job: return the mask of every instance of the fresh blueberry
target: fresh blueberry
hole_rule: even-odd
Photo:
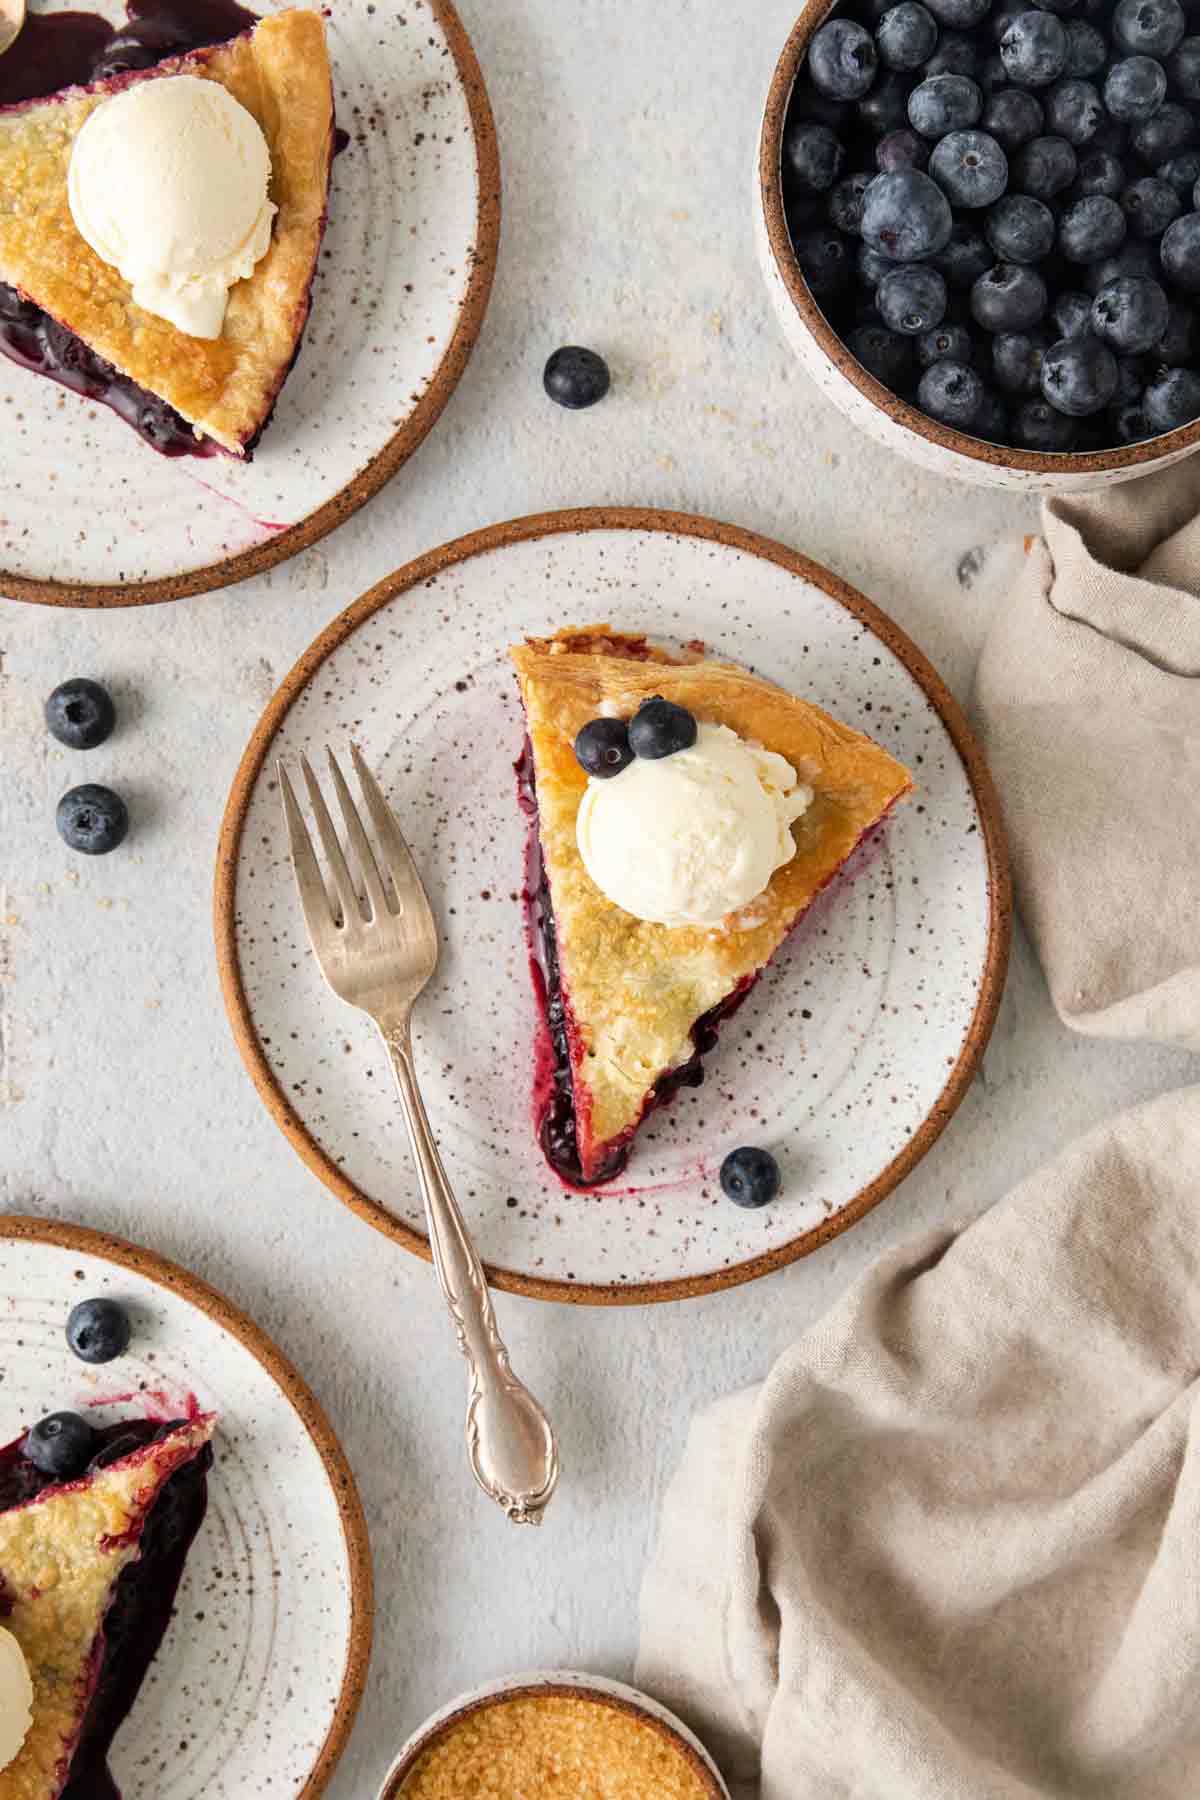
[[[915,337],[932,330],[942,322],[947,306],[947,290],[944,278],[933,268],[916,264],[898,266],[881,280],[876,290],[875,302],[880,318],[887,327],[906,336]]]
[[[929,78],[934,75],[951,73],[978,79],[983,59],[975,42],[969,37],[957,33],[949,32],[942,35],[935,53],[928,58],[925,64],[924,75]]]
[[[781,1186],[781,1175],[778,1163],[771,1153],[758,1147],[746,1146],[731,1151],[723,1160],[720,1171],[720,1184],[725,1195],[738,1206],[753,1209],[767,1205],[777,1197]]]
[[[1140,405],[1143,392],[1151,371],[1149,359],[1138,356],[1117,356],[1118,380],[1112,404],[1117,406],[1135,402]]]
[[[993,373],[998,384],[1005,392],[1015,395],[1034,395],[1040,393],[1040,374],[1042,358],[1051,341],[1048,333],[1039,327],[1029,332],[1001,333],[992,339]]]
[[[1057,410],[1074,418],[1091,416],[1107,406],[1115,394],[1118,378],[1116,361],[1110,349],[1096,338],[1085,336],[1061,341],[1048,349],[1042,359],[1040,378],[1043,397]]]
[[[1004,192],[1008,182],[1008,163],[1004,152],[995,139],[985,132],[977,130],[952,131],[935,146],[930,159],[929,172],[953,203],[961,207],[975,209],[992,205]]]
[[[972,287],[970,301],[972,316],[984,329],[995,333],[1024,331],[1037,324],[1045,317],[1048,301],[1046,285],[1041,276],[1031,267],[999,261],[978,279]]]
[[[1148,351],[1161,340],[1169,322],[1169,306],[1167,296],[1159,284],[1151,280],[1127,277],[1106,284],[1091,303],[1091,328],[1097,337],[1121,354],[1134,354]]]
[[[1113,430],[1119,443],[1130,444],[1143,440],[1148,434],[1147,424],[1143,407],[1138,400],[1130,400],[1114,405],[1111,414]]]
[[[931,13],[917,0],[902,0],[883,15],[876,30],[875,43],[879,62],[886,67],[902,71],[915,70],[933,54],[938,42],[938,27]]]
[[[857,327],[848,338],[848,346],[861,365],[886,387],[894,391],[902,391],[910,385],[913,377],[913,348],[911,340],[879,324],[869,323]]]
[[[985,223],[985,232],[998,258],[1003,261],[1030,264],[1042,261],[1053,249],[1056,233],[1055,220],[1049,208],[1041,201],[1025,194],[1009,194],[998,200],[988,213]]]
[[[1152,117],[1133,126],[1130,137],[1131,148],[1146,162],[1155,166],[1191,147],[1197,138],[1197,125],[1193,114],[1187,107],[1172,101],[1166,101]]]
[[[991,0],[927,0],[929,8],[941,26],[956,31],[968,31],[983,21],[989,12]]]
[[[1045,87],[1058,80],[1064,71],[1067,57],[1067,38],[1064,26],[1052,13],[1031,10],[1013,17],[1000,42],[999,50],[1010,79],[1018,86],[1034,88]]]
[[[1191,307],[1177,302],[1170,302],[1167,325],[1155,349],[1155,363],[1169,367],[1190,366],[1197,358],[1195,313]]]
[[[1128,229],[1136,236],[1147,239],[1159,236],[1183,212],[1183,201],[1171,185],[1157,176],[1145,176],[1131,183],[1122,193],[1120,203],[1126,217]]]
[[[1066,78],[1054,84],[1046,94],[1044,103],[1046,124],[1050,133],[1062,137],[1076,147],[1086,144],[1093,138],[1103,119],[1103,106],[1099,92],[1091,82],[1080,78]]]
[[[859,128],[877,138],[905,127],[908,123],[907,107],[911,78],[897,71],[885,71],[878,79],[869,93],[856,103],[854,110]]]
[[[959,220],[953,224],[951,234],[943,249],[930,258],[931,265],[942,273],[951,287],[966,290],[995,262],[994,253],[985,238],[971,225]]]
[[[1173,91],[1190,100],[1200,100],[1200,37],[1189,36],[1181,42],[1168,61],[1167,68],[1170,85]]]
[[[1088,195],[1069,204],[1060,221],[1058,237],[1060,251],[1069,261],[1080,264],[1097,262],[1114,254],[1123,244],[1127,229],[1125,215],[1119,203],[1104,195]]]
[[[87,678],[73,678],[56,687],[45,702],[44,713],[47,728],[55,739],[71,748],[85,750],[97,747],[109,737],[115,725],[115,709],[110,695],[101,685]]]
[[[863,201],[867,185],[874,178],[870,172],[859,172],[845,178],[836,184],[829,196],[828,211],[830,221],[839,231],[854,237],[860,233]]]
[[[1126,173],[1124,165],[1120,159],[1105,151],[1090,151],[1079,160],[1077,176],[1072,192],[1077,197],[1099,194],[1118,200],[1126,184]]]
[[[976,421],[975,434],[988,441],[997,443],[1007,441],[1009,434],[1009,422],[1008,409],[1000,395],[985,386],[980,411]]]
[[[798,264],[812,295],[820,301],[836,297],[846,286],[852,273],[853,258],[850,240],[830,226],[801,233],[793,242]]]
[[[981,35],[988,39],[998,47],[1013,20],[1030,9],[1027,0],[999,0],[999,4],[993,7],[982,28]]]
[[[824,124],[802,120],[789,125],[784,137],[782,154],[784,169],[801,193],[825,193],[831,188],[839,175],[845,159],[845,150],[835,132]]]
[[[970,431],[977,424],[983,404],[984,385],[978,374],[966,364],[950,360],[942,360],[933,364],[922,374],[917,391],[918,405],[931,417],[957,430]]]
[[[21,1446],[24,1455],[41,1473],[63,1480],[71,1480],[83,1474],[94,1449],[96,1435],[91,1425],[78,1414],[64,1411],[48,1415],[32,1427]]]
[[[974,346],[970,331],[965,325],[944,321],[937,328],[921,335],[916,342],[917,359],[921,369],[927,369],[938,361],[951,360],[966,364],[973,360]]]
[[[1014,152],[1044,132],[1044,109],[1035,96],[1022,90],[1008,88],[994,94],[988,99],[980,123],[1002,146],[1007,152]]]
[[[1077,433],[1075,421],[1048,404],[1043,398],[1028,400],[1016,414],[1012,425],[1013,440],[1018,446],[1033,451],[1046,453],[1067,452],[1073,447]]]
[[[1041,136],[1024,145],[1017,154],[1013,166],[1014,187],[1045,201],[1066,190],[1076,178],[1077,160],[1074,149],[1066,140],[1056,136]]]
[[[88,783],[67,791],[59,801],[56,813],[56,824],[60,835],[68,846],[90,856],[104,854],[116,848],[125,838],[128,827],[128,815],[126,805],[116,793],[104,786]]]
[[[873,290],[877,287],[884,274],[896,266],[889,259],[863,245],[859,249],[856,259],[856,269],[860,280],[866,288]]]
[[[1146,243],[1138,241],[1127,241],[1115,255],[1085,267],[1082,276],[1083,287],[1093,297],[1110,281],[1126,276],[1158,278],[1161,273],[1156,256]]]
[[[807,74],[802,73],[793,91],[790,111],[793,118],[803,118],[827,125],[836,132],[840,133],[845,129],[850,113],[849,104],[834,99],[819,90]]]
[[[1183,39],[1186,29],[1185,15],[1178,0],[1118,0],[1111,19],[1110,30],[1116,45],[1129,56],[1140,55],[1161,59],[1171,56]]]
[[[953,222],[949,203],[938,185],[925,173],[911,168],[879,175],[869,184],[865,196],[861,231],[864,243],[896,262],[920,261],[944,248],[950,238]]]
[[[589,775],[598,779],[606,779],[617,775],[633,761],[626,723],[618,719],[598,717],[585,724],[575,738],[574,751],[578,763]]]
[[[1108,72],[1104,86],[1104,103],[1109,114],[1119,122],[1134,123],[1150,118],[1162,104],[1166,94],[1167,78],[1161,63],[1143,55],[1136,55],[1115,63]]]
[[[983,108],[983,97],[979,86],[968,77],[952,74],[934,75],[920,83],[908,96],[907,113],[912,127],[926,138],[939,140],[951,132],[972,127],[979,121]]]
[[[1156,173],[1160,179],[1171,185],[1184,203],[1192,201],[1196,183],[1200,178],[1200,150],[1190,149],[1169,159],[1157,168]]]
[[[552,353],[545,365],[543,383],[547,395],[559,405],[571,410],[580,410],[594,405],[608,393],[610,385],[610,372],[604,359],[592,350],[577,346],[565,346]]]
[[[1144,393],[1143,408],[1147,426],[1152,433],[1157,434],[1175,430],[1200,416],[1200,375],[1184,368],[1170,368],[1162,371],[1149,383]]]
[[[1108,47],[1104,36],[1096,26],[1085,20],[1070,20],[1065,26],[1067,41],[1067,54],[1064,75],[1068,77],[1088,78],[1098,73],[1108,60]]]
[[[118,1302],[104,1297],[82,1301],[72,1309],[67,1319],[66,1334],[69,1347],[80,1360],[90,1364],[105,1364],[122,1356],[128,1348],[133,1333],[128,1313]]]
[[[994,94],[1009,87],[1009,77],[1000,54],[996,52],[987,58],[975,77],[986,101]]]
[[[1191,211],[1176,219],[1167,229],[1162,239],[1159,252],[1163,271],[1171,282],[1189,294],[1200,294],[1200,211]]]
[[[819,90],[835,100],[853,100],[865,95],[873,82],[877,66],[875,46],[869,34],[862,26],[846,19],[832,19],[821,26],[814,36],[809,50],[808,65],[812,80]]]
[[[659,696],[653,696],[639,706],[628,726],[628,743],[634,755],[644,760],[658,760],[692,747],[697,740],[697,725],[694,716],[684,708]]]
[[[910,167],[924,171],[929,160],[930,148],[928,143],[910,127],[906,126],[887,134],[877,143],[875,154],[878,172],[887,173]]]
[[[1070,291],[1066,291],[1057,295],[1050,309],[1050,320],[1056,339],[1066,339],[1085,334],[1091,327],[1093,301],[1087,294]]]

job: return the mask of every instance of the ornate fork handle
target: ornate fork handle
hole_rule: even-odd
[[[543,1409],[512,1371],[509,1355],[499,1333],[486,1278],[445,1172],[425,1110],[415,1072],[408,1021],[399,1026],[379,1026],[389,1054],[421,1184],[436,1274],[456,1326],[458,1341],[469,1368],[470,1388],[466,1426],[470,1463],[478,1483],[515,1523],[539,1524],[559,1478],[559,1461],[555,1438]]]

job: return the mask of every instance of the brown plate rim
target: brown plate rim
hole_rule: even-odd
[[[790,97],[811,38],[839,0],[808,0],[784,45],[769,88],[759,142],[758,185],[772,260],[801,322],[831,364],[869,402],[895,424],[930,443],[975,462],[1037,476],[1104,475],[1150,467],[1200,444],[1200,419],[1150,440],[1108,451],[1041,453],[990,443],[940,424],[893,394],[860,364],[829,324],[806,284],[793,250],[785,216],[781,169],[782,141]]]
[[[203,1279],[154,1251],[92,1227],[18,1214],[0,1216],[0,1240],[34,1241],[100,1258],[139,1274],[187,1300],[237,1340],[253,1356],[282,1391],[309,1434],[322,1461],[337,1504],[349,1562],[351,1614],[346,1662],[334,1716],[311,1772],[294,1800],[313,1800],[324,1792],[350,1737],[362,1701],[372,1649],[374,1626],[373,1567],[366,1521],[353,1472],[325,1412],[298,1371],[258,1325]]]
[[[346,1206],[408,1250],[430,1261],[429,1241],[350,1181],[295,1116],[258,1042],[241,977],[236,940],[236,865],[252,790],[280,723],[326,658],[365,620],[400,593],[413,591],[455,565],[506,546],[548,536],[614,529],[699,538],[764,558],[818,587],[864,623],[905,665],[941,719],[962,762],[975,799],[988,862],[989,930],[987,954],[975,1011],[959,1055],[925,1120],[892,1162],[833,1218],[772,1250],[727,1268],[692,1276],[628,1285],[565,1282],[488,1264],[491,1285],[529,1297],[579,1304],[629,1305],[691,1298],[751,1281],[797,1260],[848,1229],[894,1189],[938,1138],[961,1101],[990,1036],[1004,985],[1012,931],[1011,877],[999,802],[980,748],[959,705],[922,652],[882,610],[846,582],[800,552],[755,532],[705,516],[641,507],[586,507],[532,515],[493,525],[458,538],[402,566],[359,597],[322,631],[285,677],[255,729],[234,778],[219,836],[214,887],[214,928],[218,969],[224,1001],[239,1051],[266,1108],[308,1166]]]
[[[623,1694],[613,1694],[582,1681],[577,1684],[554,1679],[552,1675],[546,1681],[521,1681],[515,1686],[505,1686],[492,1693],[464,1697],[448,1715],[423,1728],[400,1764],[391,1770],[377,1800],[402,1800],[402,1787],[414,1770],[418,1758],[463,1720],[478,1712],[524,1699],[551,1698],[583,1698],[590,1703],[636,1719],[670,1742],[694,1773],[702,1779],[711,1800],[726,1800],[726,1792],[705,1762],[675,1726]]]
[[[467,101],[476,151],[477,234],[470,277],[453,334],[431,381],[408,420],[348,483],[304,518],[260,545],[186,573],[131,583],[96,584],[43,580],[0,569],[0,595],[31,604],[98,609],[154,604],[225,589],[282,564],[326,537],[376,495],[411,457],[435,425],[466,368],[487,311],[497,263],[501,224],[501,174],[497,132],[484,78],[470,38],[452,0],[427,0],[450,48]]]

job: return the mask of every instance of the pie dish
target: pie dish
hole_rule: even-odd
[[[32,1725],[19,1753],[0,1773],[0,1800],[42,1800],[116,1793],[105,1766],[113,1736],[132,1705],[168,1623],[190,1544],[204,1517],[214,1415],[162,1425],[151,1420],[124,1421],[97,1434],[102,1447],[84,1477],[64,1482],[43,1474],[25,1457],[20,1440],[0,1452],[0,1615],[25,1654],[34,1688]]]
[[[322,18],[315,12],[292,10],[266,17],[228,41],[189,51],[144,68],[0,109],[0,346],[10,358],[120,412],[153,446],[170,454],[205,453],[213,447],[242,459],[251,456],[299,349],[325,224],[334,133],[332,86]],[[76,229],[68,201],[67,178],[73,146],[85,122],[106,99],[134,85],[184,74],[217,82],[249,111],[265,134],[272,161],[271,197],[278,206],[271,246],[251,275],[231,288],[223,329],[215,340],[193,337],[135,304],[127,281],[93,251]]]
[[[512,650],[525,712],[527,744],[518,767],[521,803],[531,819],[525,897],[539,1019],[534,1104],[538,1140],[553,1169],[572,1186],[589,1187],[613,1179],[625,1167],[632,1138],[645,1116],[703,1078],[701,1060],[794,926],[863,840],[913,787],[909,772],[885,750],[816,707],[734,664],[701,657],[681,662],[639,635],[617,633],[601,624],[529,640]],[[598,716],[627,718],[655,695],[784,757],[815,797],[793,828],[796,854],[773,874],[759,898],[716,928],[662,925],[633,917],[604,896],[584,867],[576,839],[576,819],[588,782],[572,746],[582,727]]]

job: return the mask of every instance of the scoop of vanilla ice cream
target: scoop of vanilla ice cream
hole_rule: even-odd
[[[6,1768],[20,1752],[32,1722],[33,1687],[23,1650],[16,1638],[6,1629],[0,1627],[0,1770]]]
[[[138,83],[104,101],[88,118],[74,143],[68,175],[68,199],[75,225],[92,249],[130,284],[135,302],[193,337],[220,337],[231,285],[250,275],[269,247],[275,206],[266,198],[271,171],[268,145],[255,118],[217,82],[183,74]]]
[[[775,870],[790,860],[796,849],[790,826],[811,804],[812,790],[797,783],[796,772],[783,757],[746,742],[726,726],[700,723],[693,747],[656,760],[636,758],[617,777],[590,779],[577,816],[577,842],[584,865],[595,884],[618,907],[640,919],[669,926],[715,926],[763,892]]]

